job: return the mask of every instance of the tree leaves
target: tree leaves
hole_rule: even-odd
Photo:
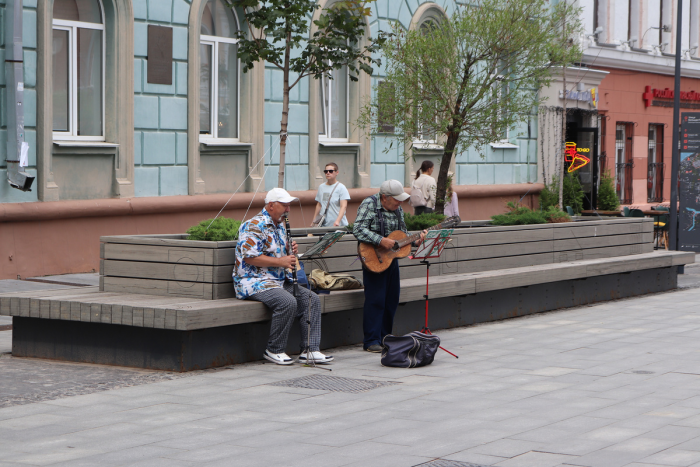
[[[438,142],[444,145],[444,153],[438,179],[438,210],[442,209],[447,173],[452,157],[471,148],[481,149],[486,145],[504,140],[508,131],[535,115],[532,110],[539,104],[539,89],[549,84],[553,68],[577,61],[580,54],[577,44],[568,41],[579,33],[578,10],[564,1],[553,6],[549,0],[472,0],[468,5],[460,4],[450,18],[428,27],[407,31],[395,24],[394,36],[384,43],[382,50],[387,62],[385,82],[391,85],[376,88],[376,97],[362,112],[359,125],[376,132],[379,127],[395,126],[396,137],[408,148],[426,134],[439,134]],[[392,110],[384,115],[378,115],[382,108]]]
[[[371,12],[365,1],[355,0],[345,0],[336,2],[329,8],[323,11],[313,23],[310,19],[319,7],[315,0],[270,0],[263,2],[252,0],[224,0],[232,6],[243,9],[248,30],[238,31],[239,55],[245,72],[250,70],[256,62],[262,61],[297,74],[297,78],[288,88],[293,88],[303,77],[311,76],[317,79],[329,74],[331,70],[347,66],[350,71],[350,79],[356,81],[360,71],[371,74],[374,66],[380,65],[380,60],[374,57],[387,37],[387,33],[380,33],[376,39],[366,38],[367,18]]]

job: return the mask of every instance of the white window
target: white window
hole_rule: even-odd
[[[416,144],[428,145],[437,143],[437,135],[434,129],[424,128],[420,123],[420,119],[416,137],[417,139],[413,142]],[[419,107],[416,111],[420,114],[422,109]],[[429,113],[425,117],[429,116],[431,114]],[[435,120],[437,123],[437,115]]]
[[[630,0],[614,0],[613,27],[614,36],[613,37],[614,43],[620,44],[628,40],[630,20],[629,12]]]
[[[330,72],[330,76],[326,75],[319,80],[319,115],[318,124],[319,140],[332,140],[347,141],[348,135],[348,70],[345,65],[339,69],[334,69]]]
[[[698,49],[700,45],[699,25],[698,21],[690,21],[690,18],[700,18],[700,0],[691,0],[689,6],[690,12],[688,16],[689,20],[688,35],[688,54],[692,57],[698,57]]]
[[[498,121],[504,118],[504,108],[505,104],[504,100],[506,97],[508,90],[508,85],[504,75],[499,74],[495,76],[495,82],[493,86],[493,92],[496,103]],[[506,128],[501,135],[501,142],[509,142],[509,128]]]
[[[103,9],[99,0],[55,0],[53,10],[53,77],[53,134],[55,140],[73,140],[104,141],[104,59],[105,51]]]
[[[431,145],[437,143],[437,135],[435,129],[425,128],[420,124],[425,119],[435,113],[435,123],[437,123],[437,112],[434,112],[434,107],[424,115],[419,117],[419,123],[416,135],[415,145]],[[432,18],[427,18],[419,25],[419,30],[422,35],[430,34],[432,30],[437,29],[439,26],[438,22]],[[422,113],[423,108],[419,105],[416,110],[418,115]],[[423,87],[421,84],[421,94],[423,94]]]
[[[200,139],[204,140],[214,138],[235,141],[239,139],[239,73],[240,65],[237,53],[238,41],[235,37],[239,24],[235,11],[221,0],[208,0],[203,13],[200,35]]]

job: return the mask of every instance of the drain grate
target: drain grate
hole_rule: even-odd
[[[438,459],[429,462],[420,464],[413,467],[489,467],[483,465],[470,463],[466,462],[454,461],[448,460]]]
[[[359,393],[382,387],[394,385],[400,383],[389,381],[381,381],[357,379],[319,375],[310,375],[302,377],[269,384],[271,385],[298,388],[302,388],[322,390],[340,392]]]

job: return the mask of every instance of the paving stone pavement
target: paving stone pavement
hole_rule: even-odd
[[[607,467],[700,466],[700,291],[697,271],[688,268],[682,290],[438,332],[445,347],[461,356],[457,360],[440,351],[432,366],[409,370],[380,367],[379,356],[354,347],[334,349],[333,373],[298,366],[286,367],[254,363],[180,375],[88,365],[78,365],[0,356],[0,398],[33,391],[39,402],[17,401],[0,410],[0,467],[37,465],[68,466],[321,466],[415,466],[439,459],[485,466],[524,467],[600,466]],[[358,393],[338,392],[270,385],[309,374],[401,383]],[[55,390],[75,390],[81,387],[90,394],[72,395]]]

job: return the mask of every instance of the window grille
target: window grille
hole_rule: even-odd
[[[648,154],[648,169],[647,180],[648,202],[652,203],[659,202],[663,202],[663,189],[664,169],[663,156],[664,140],[663,125],[655,124],[649,124]]]
[[[616,187],[618,196],[621,204],[631,204],[633,197],[633,168],[634,168],[632,145],[634,123],[622,123],[618,122],[616,125],[616,140],[615,144],[616,154]]]

